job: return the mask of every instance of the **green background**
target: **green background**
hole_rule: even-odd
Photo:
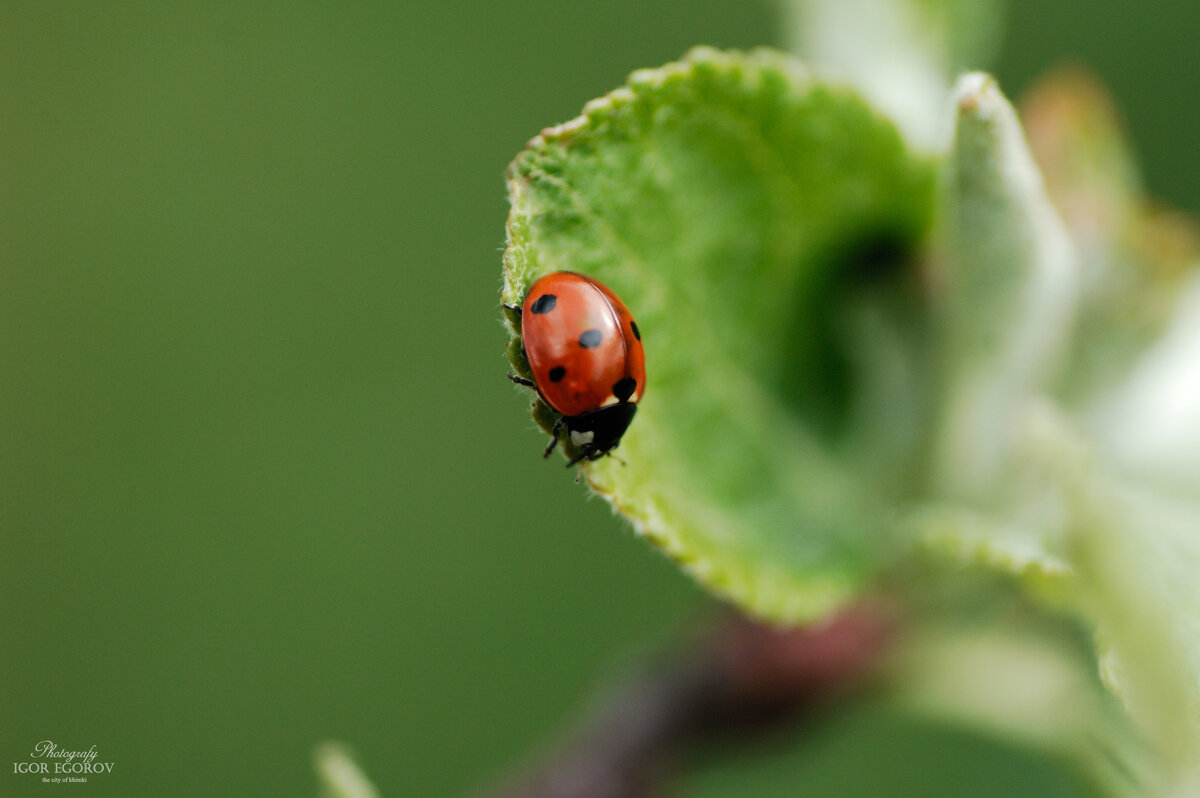
[[[436,3],[6,3],[0,7],[0,760],[0,795],[37,795],[62,788],[89,795],[313,795],[310,748],[326,737],[350,742],[385,795],[459,795],[492,784],[543,748],[611,669],[711,611],[710,601],[554,464],[543,462],[524,395],[505,380],[504,337],[497,309],[506,163],[539,127],[566,120],[637,67],[659,65],[698,43],[739,48],[779,41],[769,4],[442,0]],[[1066,60],[1092,65],[1114,90],[1141,153],[1152,192],[1193,212],[1200,202],[1200,66],[1194,53],[1200,6],[1184,0],[1157,2],[1014,2],[997,74],[1012,95],[1049,66]],[[1043,766],[976,740],[955,738],[885,713],[824,726],[814,743],[760,771],[748,753],[694,777],[696,790],[803,780],[813,795],[876,795],[904,784],[915,794],[1019,794]],[[39,739],[97,751],[115,772],[68,788],[10,772]],[[931,773],[918,756],[951,745],[960,768]],[[1054,775],[1051,795],[1075,794]]]

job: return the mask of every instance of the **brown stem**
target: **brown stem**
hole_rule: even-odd
[[[852,688],[878,659],[892,634],[893,615],[877,605],[861,604],[812,627],[780,629],[737,616],[720,623],[715,630],[677,656],[636,673],[600,702],[596,711],[587,716],[571,742],[552,759],[521,780],[494,794],[494,798],[647,798],[667,773],[671,756],[701,737],[716,734],[741,736],[783,720]]]

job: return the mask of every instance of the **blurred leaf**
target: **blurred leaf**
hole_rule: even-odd
[[[1047,191],[1075,241],[1088,268],[1099,270],[1112,266],[1101,261],[1128,234],[1140,190],[1140,180],[1114,106],[1095,78],[1080,68],[1062,68],[1039,79],[1019,105],[1032,154],[1045,178]]]
[[[942,338],[946,396],[938,454],[940,490],[950,495],[977,499],[1000,488],[1019,418],[1032,398],[1044,390],[1060,368],[1077,303],[1077,266],[1069,239],[1043,189],[1041,177],[1027,149],[1016,114],[990,77],[975,72],[959,81],[954,145],[947,163],[945,207],[947,249],[941,268],[944,285]]]
[[[1113,103],[1096,79],[1080,68],[1064,68],[1043,77],[1021,102],[1021,115],[1028,132],[1031,150],[1046,179],[1047,190],[1074,242],[1079,256],[1083,297],[1078,329],[1071,355],[1071,380],[1063,386],[1068,401],[1086,401],[1102,392],[1113,390],[1148,347],[1164,333],[1174,313],[1183,287],[1200,255],[1195,228],[1181,214],[1147,203],[1141,192],[1141,179],[1124,130]],[[1124,437],[1140,437],[1140,431]]]
[[[1185,216],[1145,200],[1138,171],[1111,100],[1093,78],[1076,68],[1047,75],[1023,102],[1032,150],[1046,176],[1047,187],[1080,253],[1083,296],[1079,325],[1070,357],[1070,375],[1062,384],[1066,402],[1079,406],[1091,436],[1116,462],[1194,495],[1200,495],[1200,381],[1197,364],[1200,359],[1200,240],[1195,227]]]
[[[893,700],[917,716],[983,732],[998,740],[1050,756],[1090,783],[1089,795],[1138,796],[1159,793],[1151,788],[1159,779],[1152,756],[1122,716],[1121,710],[1089,671],[1083,652],[1070,645],[1060,629],[1043,629],[1027,617],[983,624],[976,618],[966,625],[930,624],[905,641],[891,685]]]
[[[1179,498],[1143,484],[1096,474],[1077,497],[1079,524],[1073,552],[1079,575],[1081,607],[1096,621],[1102,675],[1165,756],[1177,794],[1200,794],[1200,587],[1195,576],[1200,572],[1200,501]]]
[[[504,302],[519,303],[533,280],[551,270],[578,270],[602,280],[626,300],[643,331],[648,368],[647,393],[619,451],[627,466],[610,458],[588,465],[589,482],[645,534],[713,589],[766,617],[792,621],[817,619],[857,594],[890,551],[885,494],[901,491],[921,441],[923,365],[912,357],[923,331],[912,270],[903,268],[905,252],[929,225],[933,197],[930,165],[908,153],[897,131],[850,91],[812,79],[796,62],[776,53],[728,54],[696,49],[682,62],[633,74],[627,86],[587,105],[583,116],[537,136],[510,168],[509,243],[505,258]]]
[[[320,794],[321,798],[378,798],[378,793],[375,787],[359,768],[347,748],[340,743],[326,742],[317,746],[314,751],[314,766],[320,781],[321,790]]]
[[[948,358],[951,378],[938,493],[950,502],[927,504],[914,518],[929,544],[969,562],[1018,576],[1035,594],[1088,619],[1096,630],[1103,675],[1165,757],[1168,788],[1184,794],[1200,786],[1200,581],[1200,394],[1200,273],[1183,265],[1172,247],[1152,251],[1138,245],[1162,217],[1144,213],[1130,159],[1106,110],[1086,83],[1063,83],[1037,101],[1037,137],[1053,193],[1072,225],[1063,229],[1042,193],[1013,112],[986,79],[964,80],[952,171],[961,176],[966,155],[980,140],[971,127],[992,137],[976,159],[1013,174],[1006,204],[1026,220],[1015,229],[1002,226],[1006,214],[987,210],[987,224],[969,224],[973,191],[952,190],[948,212],[957,241],[948,260],[978,291],[955,292],[953,271],[948,277],[952,338],[959,354]],[[975,179],[997,170],[971,168]],[[1146,257],[1154,251],[1172,254],[1163,260]],[[1071,231],[1073,247],[1064,246],[1064,230]],[[1094,358],[1062,356],[1092,350]]]
[[[992,0],[781,0],[789,47],[807,60],[855,82],[875,106],[888,112],[914,144],[929,150],[941,149],[950,131],[945,122],[945,108],[950,85],[959,72],[986,66],[1001,37],[1000,4]]]

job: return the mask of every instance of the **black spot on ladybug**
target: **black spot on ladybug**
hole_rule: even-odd
[[[556,383],[562,380],[566,373],[566,369],[562,366],[555,366],[550,370],[548,375],[550,380]]]
[[[530,307],[530,311],[535,314],[543,314],[548,313],[554,309],[556,305],[557,299],[556,295],[552,294],[544,294],[534,301]]]
[[[637,388],[637,381],[631,377],[624,377],[612,386],[613,395],[621,402],[627,402]]]
[[[635,321],[631,320],[630,324],[632,332],[635,338],[640,341],[641,339],[640,331]]]
[[[578,340],[579,345],[584,348],[595,348],[602,342],[603,336],[600,330],[596,329],[590,329],[583,332],[580,336]]]

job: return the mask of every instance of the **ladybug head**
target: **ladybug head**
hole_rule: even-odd
[[[630,424],[636,412],[637,404],[620,402],[600,409],[574,416],[565,419],[570,441],[579,453],[567,466],[573,465],[582,460],[596,460],[608,453],[618,445],[620,439]]]

